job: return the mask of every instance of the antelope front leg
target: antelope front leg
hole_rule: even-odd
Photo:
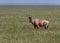
[[[34,25],[35,30],[36,28],[39,29],[37,25]]]

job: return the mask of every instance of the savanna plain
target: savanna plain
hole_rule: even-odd
[[[0,43],[60,43],[60,6],[37,6],[39,5],[35,6],[33,6],[29,5],[31,6],[27,5],[28,6],[22,5],[15,5],[17,6],[13,5],[8,5],[6,6],[0,6]],[[34,29],[33,25],[29,23],[28,17],[31,16],[35,18],[42,19],[47,19],[49,22],[49,28],[47,29],[42,28],[44,27],[39,27],[39,29],[35,30],[37,29]]]

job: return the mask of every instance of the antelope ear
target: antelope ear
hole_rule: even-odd
[[[28,16],[31,18],[32,18],[32,16]]]

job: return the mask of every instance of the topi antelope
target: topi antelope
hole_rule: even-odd
[[[43,28],[48,29],[48,24],[50,23],[46,20],[43,20],[35,19],[30,16],[29,17],[29,22],[32,23],[35,29],[39,27],[45,27]]]

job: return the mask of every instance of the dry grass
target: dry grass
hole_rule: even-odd
[[[60,6],[0,6],[0,43],[60,43]],[[42,27],[41,27],[37,30],[34,29],[32,25],[32,23],[31,25],[28,21],[28,18],[30,15],[34,17],[35,19],[35,17],[41,19],[41,18],[44,19],[44,18],[48,20],[49,20],[50,24],[49,23],[49,28],[50,29],[46,30]]]

